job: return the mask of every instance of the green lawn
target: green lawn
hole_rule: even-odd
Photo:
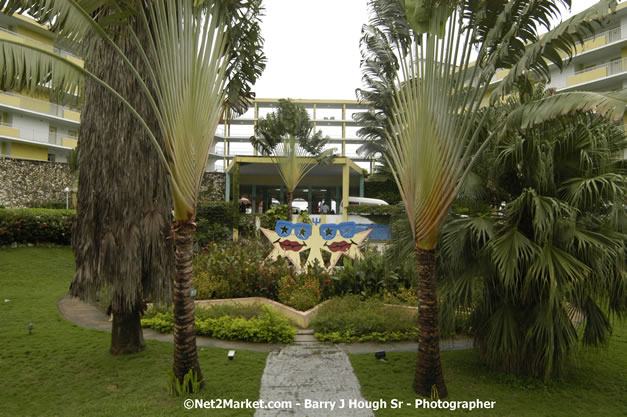
[[[556,381],[546,384],[530,378],[518,378],[512,375],[489,371],[479,361],[477,352],[469,350],[464,351],[442,352],[443,370],[449,393],[448,401],[468,401],[477,399],[496,401],[494,410],[475,410],[470,413],[479,416],[565,416],[627,416],[627,323],[617,323],[608,349],[582,351],[578,358],[578,363],[561,382]],[[371,355],[349,355],[366,399],[372,401],[385,399],[389,407],[376,412],[377,417],[392,416],[396,417],[421,415],[440,416],[468,415],[467,410],[419,410],[405,406],[399,409],[390,409],[392,399],[397,399],[414,404],[416,396],[411,388],[417,353],[387,353],[387,362],[378,361]]]
[[[167,391],[167,373],[171,369],[173,344],[147,340],[147,349],[140,354],[116,357],[108,353],[111,334],[82,328],[68,322],[57,312],[56,301],[66,293],[73,275],[74,265],[73,255],[69,248],[20,248],[0,250],[0,416],[188,416],[192,415],[233,416],[253,415],[253,410],[186,410],[183,406],[183,398],[173,398]],[[239,351],[234,362],[226,359],[226,350],[200,347],[199,356],[207,386],[197,397],[207,400],[218,398],[256,400],[267,353]],[[34,324],[33,334],[29,336],[27,326],[30,322]]]

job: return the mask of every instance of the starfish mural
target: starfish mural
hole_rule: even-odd
[[[324,242],[322,249],[332,254],[328,270],[331,271],[341,256],[344,255],[352,259],[358,258],[363,259],[359,246],[367,237],[370,233],[371,229],[360,232],[356,232],[356,224],[353,222],[345,222],[337,224],[328,223],[320,226],[320,235]]]
[[[270,241],[273,245],[273,249],[266,259],[275,261],[280,257],[288,258],[300,273],[302,269],[300,257],[300,252],[305,250],[310,249],[305,241],[309,239],[312,234],[312,225],[308,223],[294,223],[282,220],[278,220],[274,231],[269,229],[261,228],[262,232]]]
[[[276,260],[281,257],[288,258],[300,273],[302,269],[300,251],[310,250],[305,266],[312,266],[316,263],[324,265],[321,251],[324,250],[332,254],[328,270],[331,271],[341,256],[345,255],[352,259],[358,258],[363,259],[359,246],[367,237],[371,231],[370,229],[360,232],[356,232],[356,226],[355,222],[327,223],[322,225],[305,223],[296,223],[280,220],[276,224],[275,230],[260,228],[273,245],[273,249],[265,260]]]

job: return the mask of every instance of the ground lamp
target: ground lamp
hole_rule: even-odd
[[[28,324],[29,335],[31,334],[32,330],[34,327],[35,326],[31,323]]]
[[[386,352],[384,351],[379,351],[375,352],[375,358],[379,360],[384,360],[386,357]]]
[[[67,187],[63,190],[66,194],[66,209],[69,209],[69,195],[70,189]]]

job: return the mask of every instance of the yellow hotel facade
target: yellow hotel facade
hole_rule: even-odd
[[[65,162],[69,151],[77,145],[80,122],[80,113],[78,109],[55,104],[42,96],[36,98],[8,91],[0,91],[0,156],[25,159]],[[547,86],[560,91],[582,90],[589,91],[602,91],[619,90],[627,86],[627,2],[618,6],[617,11],[606,25],[580,47],[569,65],[561,74],[553,64],[551,81]],[[354,100],[316,100],[294,99],[306,107],[316,127],[331,138],[331,146],[341,157],[347,157],[356,162],[358,166],[368,171],[372,170],[374,161],[363,158],[356,151],[363,142],[356,134],[360,127],[353,117],[356,112],[366,111],[369,106]],[[210,154],[207,171],[224,171],[236,156],[255,156],[254,151],[247,140],[253,133],[255,124],[276,106],[278,99],[256,99],[247,112],[239,117],[224,121],[218,129]],[[67,59],[82,64],[82,60],[60,45],[56,44],[53,36],[46,28],[27,17],[18,15],[10,16],[0,13],[0,37],[27,43],[35,43],[41,47],[49,48]],[[492,82],[495,86],[506,74],[506,70],[497,73]],[[623,122],[627,125],[627,115]]]
[[[78,109],[51,103],[44,93],[34,97],[9,91],[0,91],[0,155],[13,158],[62,162],[66,162],[69,151],[77,146],[80,121],[80,113]],[[43,26],[26,16],[0,14],[0,38],[31,44],[53,51],[67,59],[82,65],[83,61],[69,51],[56,45],[52,34]]]

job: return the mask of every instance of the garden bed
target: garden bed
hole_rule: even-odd
[[[237,303],[216,303],[196,308],[195,326],[197,335],[224,340],[235,340],[259,343],[292,343],[297,330],[288,319],[277,313],[275,309],[261,303]],[[151,307],[145,314],[141,321],[143,327],[148,327],[163,333],[172,333],[174,325],[174,321],[172,311],[160,308]]]

